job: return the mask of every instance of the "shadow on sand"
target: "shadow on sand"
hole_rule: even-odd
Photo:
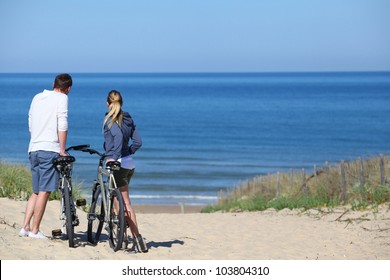
[[[101,234],[99,242],[97,244],[93,244],[88,241],[87,232],[76,232],[74,233],[75,241],[75,246],[74,248],[90,246],[94,247],[103,242],[108,242],[108,235],[104,233]],[[151,241],[147,242],[147,246],[149,249],[152,248],[156,248],[163,247],[170,248],[174,245],[176,244],[180,245],[184,245],[185,242],[181,240],[177,240],[163,241],[155,242],[157,241]],[[54,238],[52,239],[55,240],[59,240],[64,241],[64,242],[68,240],[66,234],[62,234],[60,237]]]

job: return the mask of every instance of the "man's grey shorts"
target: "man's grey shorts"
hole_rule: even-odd
[[[58,185],[59,175],[54,166],[52,162],[54,158],[58,158],[59,154],[55,152],[45,151],[36,151],[34,152],[30,152],[29,156],[30,160],[32,179],[33,191],[34,193],[45,192],[53,192],[58,189]]]

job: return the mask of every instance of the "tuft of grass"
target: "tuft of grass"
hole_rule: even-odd
[[[31,173],[28,167],[24,165],[20,164],[12,164],[8,163],[0,162],[0,197],[6,197],[18,200],[28,200],[32,192],[32,180]],[[72,191],[73,197],[75,200],[81,197],[81,186],[77,185],[74,185]],[[60,200],[60,193],[57,191],[50,194],[49,200]]]
[[[29,170],[26,166],[22,165],[12,164],[8,164],[0,161],[0,197],[6,197],[14,199],[27,200],[30,196],[32,192],[32,183],[31,174]]]

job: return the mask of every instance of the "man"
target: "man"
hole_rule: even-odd
[[[52,160],[60,155],[65,157],[66,153],[65,151],[68,128],[68,94],[72,85],[72,77],[68,74],[59,74],[54,81],[53,90],[45,90],[34,97],[30,106],[28,122],[31,137],[28,151],[31,167],[33,192],[28,201],[26,207],[25,216],[23,226],[19,233],[20,236],[27,236],[33,238],[47,238],[39,229],[50,193],[57,190],[59,175],[52,164]]]

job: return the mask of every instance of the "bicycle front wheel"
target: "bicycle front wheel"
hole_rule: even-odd
[[[97,244],[100,238],[104,222],[105,212],[104,207],[100,185],[97,185],[96,188],[93,193],[92,202],[89,214],[88,215],[88,227],[87,231],[88,241],[93,244]]]
[[[71,200],[72,200],[70,192],[70,184],[68,180],[66,180],[65,179],[63,188],[64,202],[64,207],[66,222],[66,232],[69,244],[69,247],[74,247],[75,245],[74,238],[73,213],[74,209],[72,209],[72,204]]]
[[[125,226],[124,211],[124,205],[121,193],[118,189],[111,190],[110,198],[111,202],[109,212],[110,213],[109,226],[110,231],[109,235],[109,239],[110,245],[113,249],[115,251],[119,250],[122,246],[123,239],[124,235]]]

